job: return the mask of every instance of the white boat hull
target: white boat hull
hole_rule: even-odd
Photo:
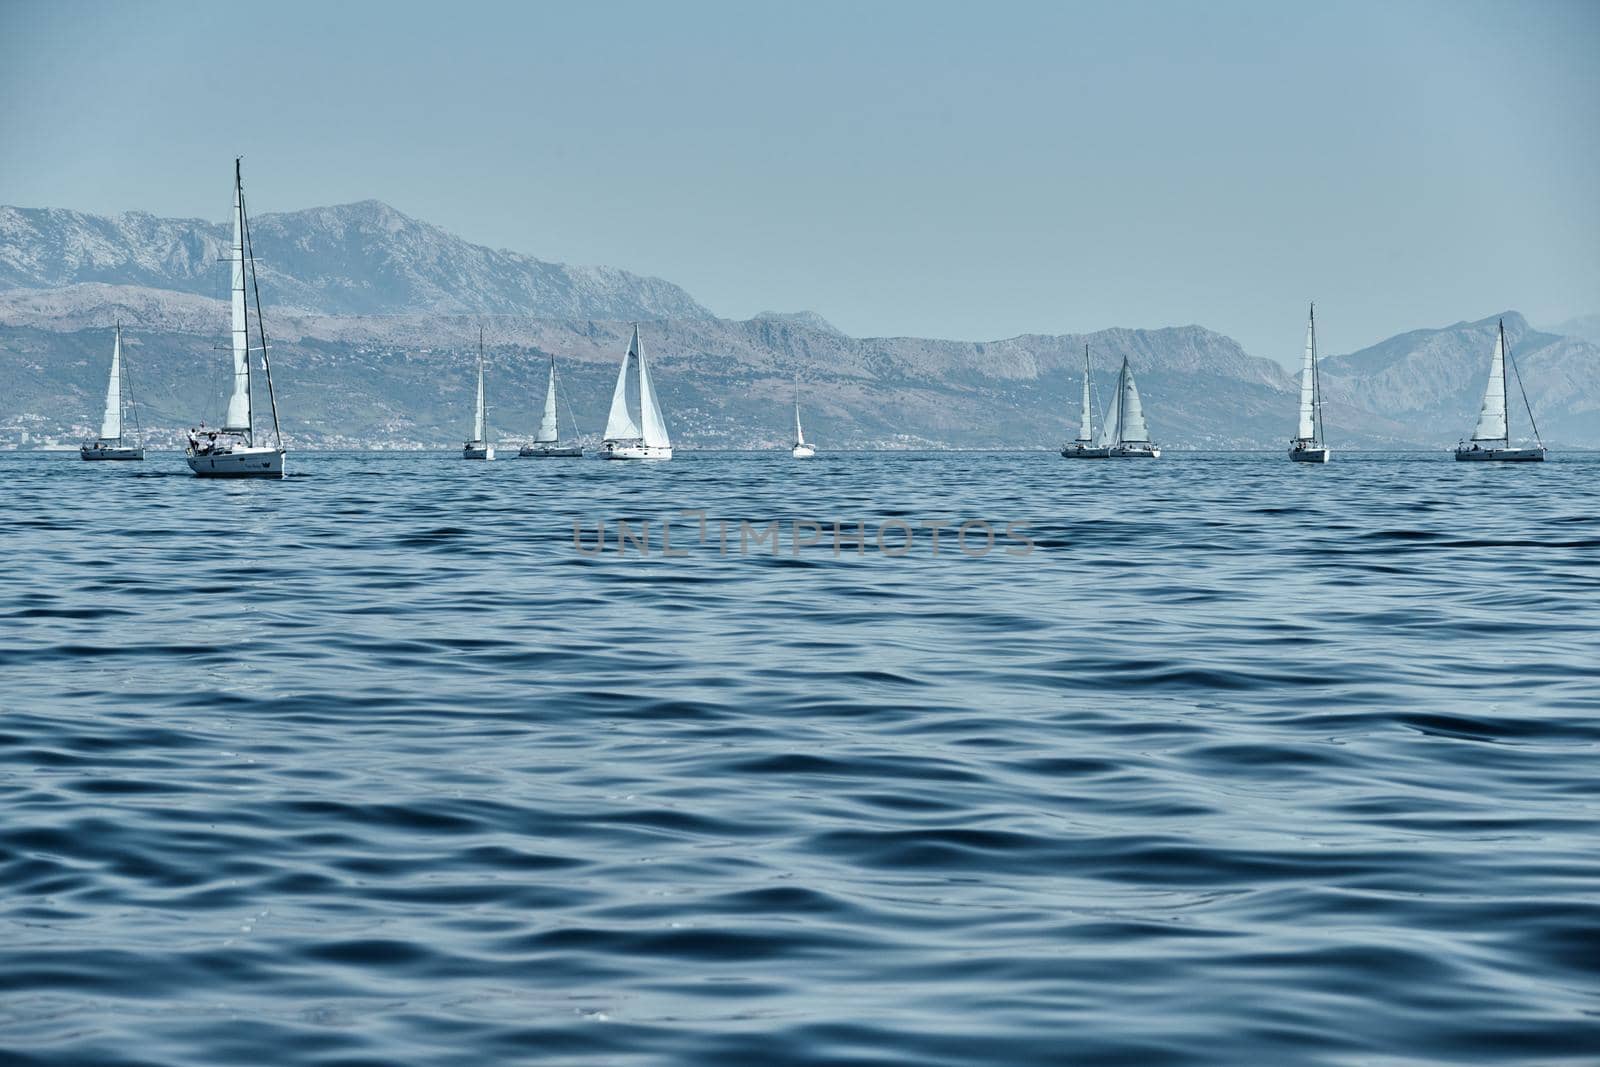
[[[812,458],[816,455],[816,451],[814,447],[806,444],[798,444],[793,447],[791,451],[792,457],[797,459]]]
[[[1292,447],[1288,453],[1290,460],[1296,462],[1326,464],[1331,458],[1331,450],[1325,447]]]
[[[1162,452],[1158,447],[1147,444],[1121,444],[1110,446],[1107,450],[1107,458],[1160,458]]]
[[[141,461],[145,458],[142,446],[125,446],[98,441],[93,444],[85,444],[80,447],[80,458],[86,461]]]
[[[1469,448],[1458,448],[1455,452],[1456,461],[1483,462],[1538,462],[1546,459],[1546,451],[1543,447],[1507,448],[1483,448],[1475,446]]]
[[[637,442],[606,441],[602,445],[599,454],[601,459],[612,460],[652,460],[663,461],[672,459],[672,446],[650,446]]]
[[[197,453],[191,449],[186,454],[186,460],[192,471],[199,477],[238,478],[263,478],[282,479],[285,475],[285,450],[263,447],[239,447],[226,451]]]
[[[492,461],[495,457],[495,451],[493,446],[484,444],[480,442],[470,442],[463,446],[462,458],[468,460],[477,460]]]
[[[569,446],[533,444],[522,447],[517,454],[521,458],[537,458],[541,459],[564,458],[582,458],[583,450],[581,446]]]

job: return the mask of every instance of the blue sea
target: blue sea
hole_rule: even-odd
[[[889,1065],[1592,1064],[1600,1061],[1600,456],[1561,455],[1534,467],[1457,464],[1442,455],[1339,455],[1324,469],[1257,454],[1171,454],[1156,462],[1072,463],[1050,454],[910,453],[783,455],[684,453],[667,465],[458,459],[449,454],[290,454],[286,482],[201,482],[171,453],[136,464],[83,464],[73,454],[0,456],[0,1063],[11,1065]]]

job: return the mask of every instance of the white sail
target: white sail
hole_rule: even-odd
[[[1309,321],[1303,361],[1300,391],[1298,438],[1307,441],[1315,440],[1316,436],[1315,416],[1316,396],[1316,356],[1313,308],[1312,317]]]
[[[102,440],[121,440],[121,361],[120,326],[118,326],[115,337],[113,355],[100,435]]]
[[[620,365],[604,435],[605,440],[638,440],[641,435],[628,410],[627,397],[627,374],[630,363],[637,353],[639,345],[638,329],[635,325],[630,345]]]
[[[646,360],[638,340],[637,327],[635,327],[634,344],[639,370],[639,386],[643,445],[652,448],[670,448],[670,442]]]
[[[1504,441],[1508,439],[1506,402],[1505,359],[1503,328],[1498,334],[1490,368],[1489,377],[1473,439],[1477,441]]]
[[[1126,363],[1119,375],[1116,389],[1107,405],[1107,410],[1103,418],[1098,447],[1104,448],[1118,443],[1121,423],[1120,416],[1121,407],[1119,400],[1122,395],[1122,384],[1126,371]]]
[[[230,431],[249,433],[251,429],[251,409],[247,320],[245,298],[245,261],[243,241],[243,213],[241,192],[236,174],[233,208],[233,242],[231,252],[231,339],[233,362],[233,379],[223,429]]]
[[[1139,387],[1133,382],[1133,369],[1128,364],[1128,358],[1122,357],[1122,372],[1117,377],[1117,396],[1112,400],[1115,410],[1110,419],[1114,419],[1115,425],[1106,428],[1110,430],[1110,445],[1128,442],[1147,443],[1150,439],[1150,429],[1144,423],[1144,405],[1139,404]]]
[[[1085,367],[1082,385],[1082,399],[1080,425],[1077,440],[1086,443],[1092,440],[1092,420],[1090,396],[1090,368],[1088,346],[1085,345]]]
[[[795,405],[795,443],[800,446],[805,444],[800,418],[800,407],[797,399]]]
[[[559,436],[556,402],[556,375],[554,358],[552,358],[550,368],[546,397],[540,426],[534,443],[547,444],[557,443]]]
[[[481,442],[485,440],[485,401],[483,356],[480,348],[478,362],[475,412],[472,441]]]

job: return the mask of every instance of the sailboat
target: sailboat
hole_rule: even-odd
[[[1096,446],[1094,441],[1091,402],[1090,398],[1091,374],[1089,346],[1085,344],[1085,363],[1082,382],[1082,397],[1079,432],[1077,438],[1063,447],[1060,454],[1065,458],[1088,459],[1100,459],[1109,458],[1110,452],[1109,447]]]
[[[1520,375],[1506,342],[1503,319],[1499,323],[1496,345],[1491,360],[1489,377],[1471,444],[1459,442],[1454,457],[1459,461],[1536,462],[1546,459],[1546,450],[1539,435]],[[1519,388],[1536,442],[1534,446],[1512,447],[1509,438],[1508,413],[1508,390],[1505,371],[1508,357],[1518,378]]]
[[[1119,374],[1115,397],[1108,405],[1098,444],[1106,453],[1105,458],[1159,458],[1161,450],[1151,442],[1142,409],[1141,401],[1128,359],[1124,357]]]
[[[80,445],[80,455],[83,460],[143,460],[144,455],[132,390],[131,375],[124,362],[121,349],[120,326],[120,321],[116,326],[113,352],[100,434],[96,440]],[[134,416],[135,434],[131,444],[125,444],[122,433],[122,394],[126,378],[130,414]]]
[[[791,450],[793,458],[801,459],[814,457],[816,453],[815,447],[805,441],[801,425],[798,388],[796,384],[795,411],[795,441]]]
[[[480,337],[477,364],[477,382],[473,437],[463,445],[462,459],[492,461],[495,456],[494,447],[486,441],[486,408],[484,374],[483,330],[480,326]]]
[[[241,160],[236,158],[233,220],[234,234],[230,260],[231,265],[232,387],[222,428],[214,430],[196,429],[189,432],[185,459],[196,474],[203,477],[284,478],[285,461],[260,302],[260,297],[241,176]],[[253,373],[249,341],[249,303],[253,297],[260,354],[270,404],[274,442],[271,446],[258,444],[254,426]]]
[[[641,343],[638,327],[635,323],[629,347],[620,366],[600,453],[601,458],[611,460],[668,460],[672,458],[672,449]],[[630,362],[637,362],[640,419],[637,425],[632,417],[627,400],[627,379]]]
[[[1310,313],[1300,387],[1299,421],[1297,435],[1290,443],[1289,458],[1294,462],[1327,463],[1331,457],[1331,450],[1326,446],[1323,432],[1322,403],[1316,346],[1314,308],[1312,303]]]
[[[577,444],[565,445],[560,444],[557,413],[557,392],[555,359],[553,355],[550,360],[550,370],[543,414],[538,432],[533,442],[522,447],[518,454],[525,458],[574,458],[583,456],[583,448]]]

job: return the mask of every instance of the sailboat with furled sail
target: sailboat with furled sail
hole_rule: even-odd
[[[518,455],[525,458],[577,458],[583,455],[583,448],[577,444],[563,445],[559,438],[557,399],[557,381],[555,359],[553,355],[550,360],[549,376],[543,413],[539,429],[534,441],[520,449]]]
[[[143,459],[142,435],[139,431],[130,373],[123,357],[119,321],[116,325],[114,345],[103,416],[99,437],[92,442],[86,442],[80,446],[80,456],[85,461],[98,460],[135,461]],[[135,431],[133,438],[124,439],[122,401],[125,384],[128,397],[129,412],[133,416]]]
[[[1077,459],[1100,459],[1109,458],[1109,448],[1096,445],[1094,441],[1090,391],[1091,387],[1091,372],[1089,347],[1086,343],[1084,369],[1082,381],[1082,395],[1079,432],[1075,440],[1066,444],[1061,451],[1062,457]]]
[[[193,472],[202,477],[284,478],[286,453],[283,447],[262,312],[245,198],[242,190],[241,159],[236,159],[235,170],[231,264],[232,385],[222,428],[215,430],[196,429],[189,431],[186,459]],[[254,422],[253,389],[253,363],[251,359],[249,309],[253,301],[262,368],[272,415],[273,445],[259,444]]]
[[[600,453],[601,458],[611,460],[671,460],[672,449],[641,342],[638,327],[635,323],[629,347],[620,366]],[[630,365],[637,365],[640,418],[637,423],[633,419],[627,397],[628,373]]]
[[[1460,442],[1454,454],[1457,461],[1537,462],[1545,459],[1547,450],[1542,444],[1521,377],[1506,342],[1503,319],[1499,323],[1495,348],[1491,360],[1489,378],[1481,405],[1479,418],[1470,445],[1466,442]],[[1511,446],[1509,435],[1506,367],[1508,360],[1517,377],[1519,388],[1535,439],[1535,446]]]
[[[1323,433],[1322,406],[1315,330],[1314,307],[1312,303],[1310,311],[1300,387],[1298,435],[1290,442],[1289,458],[1294,462],[1327,463],[1331,457],[1331,450],[1326,445]]]
[[[495,455],[494,448],[486,439],[486,402],[484,372],[484,353],[483,330],[481,326],[477,364],[477,377],[473,437],[463,445],[462,459],[492,461]]]
[[[1115,396],[1108,405],[1097,447],[1105,449],[1105,458],[1159,458],[1162,452],[1150,439],[1140,397],[1128,359],[1124,356],[1118,378]]]

